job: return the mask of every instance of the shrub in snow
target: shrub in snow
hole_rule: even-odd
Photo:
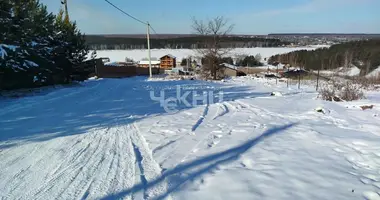
[[[320,97],[324,100],[331,101],[351,101],[360,99],[364,98],[364,94],[359,84],[355,84],[352,82],[348,81],[344,83],[340,82],[330,82],[327,84],[322,86],[319,92]]]
[[[373,109],[374,105],[369,105],[371,106],[365,105],[364,106],[360,106],[360,107],[362,110]]]
[[[271,96],[281,96],[283,95],[279,92],[273,92],[272,91]]]
[[[354,80],[356,83],[362,85],[362,89],[363,88],[367,90],[372,90],[377,89],[377,86],[380,85],[380,76],[368,76],[364,77],[358,77],[355,79]]]
[[[315,110],[316,112],[325,113],[325,110],[321,107],[317,107]]]

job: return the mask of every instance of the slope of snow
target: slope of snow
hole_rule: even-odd
[[[230,56],[234,57],[238,55],[252,55],[261,54],[262,58],[268,58],[276,54],[281,54],[299,50],[313,50],[321,46],[311,46],[309,47],[297,47],[291,48],[293,47],[269,48],[240,48],[234,49],[231,53],[230,51]],[[97,50],[97,57],[107,57],[111,59],[111,61],[124,61],[126,57],[130,58],[136,61],[142,60],[142,59],[147,57],[148,54],[148,50]],[[191,56],[199,56],[195,50],[189,49],[151,49],[151,57],[159,58],[165,55],[170,54],[176,57],[178,62],[185,58]],[[91,55],[91,52],[88,53]]]
[[[375,78],[380,77],[380,66],[368,74],[367,73],[366,78]]]
[[[347,76],[351,76],[351,77],[355,76],[359,76],[361,71],[359,68],[353,65],[351,67],[347,68],[342,67],[337,69],[329,70],[321,70],[320,73],[324,75],[332,75]],[[315,69],[314,72],[317,72]]]
[[[359,75],[361,70],[359,68],[355,66],[352,67],[345,73],[349,76],[358,76]]]
[[[257,79],[246,77],[229,79],[224,82],[180,81],[148,81],[142,77],[124,79],[100,79],[87,81],[79,86],[60,89],[45,95],[0,102],[0,199],[224,199],[375,199],[380,197],[380,135],[379,130],[380,92],[369,92],[366,100],[352,102],[333,103],[316,99],[315,88],[303,85],[299,91],[296,86],[286,87],[286,83],[275,84],[275,80]],[[160,105],[171,98],[198,102],[196,106],[189,106],[176,100],[178,112],[168,113]],[[203,93],[216,98],[213,103],[208,104],[198,100]],[[374,105],[373,109],[362,111],[360,105]],[[269,96],[273,92],[280,92],[282,96]],[[160,101],[161,90],[165,101]],[[223,91],[223,98],[218,95],[218,91]],[[324,113],[316,112],[321,107]],[[181,88],[178,96],[178,84]]]

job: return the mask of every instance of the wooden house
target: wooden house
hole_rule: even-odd
[[[223,64],[220,65],[221,69],[222,71],[223,69],[223,74],[228,77],[245,76],[246,76],[246,73],[243,72],[239,70],[235,67],[231,65],[223,63]]]
[[[176,57],[172,55],[168,54],[169,55],[166,55],[160,58],[160,68],[162,68],[166,70],[171,70],[171,69],[176,67]]]

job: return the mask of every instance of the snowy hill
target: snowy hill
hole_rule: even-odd
[[[376,78],[380,77],[380,65],[379,67],[372,71],[368,74],[367,73],[366,78]]]
[[[286,87],[286,83],[279,82],[276,86],[275,80],[253,79],[246,77],[231,79],[224,82],[180,81],[148,81],[141,77],[124,79],[106,79],[90,80],[75,87],[62,88],[40,96],[0,101],[0,199],[204,199],[341,199],[354,200],[367,198],[372,200],[379,199],[380,175],[379,92],[368,92],[366,100],[337,103],[317,100],[314,87],[304,86],[299,90],[294,86]],[[171,105],[176,105],[176,112],[167,113],[164,107],[169,100]],[[199,99],[202,94],[215,101],[206,104]],[[360,105],[374,105],[373,109],[362,111]],[[269,96],[273,91],[280,92],[282,96]],[[322,108],[324,113],[316,112],[315,108]],[[188,97],[177,98],[189,91]]]

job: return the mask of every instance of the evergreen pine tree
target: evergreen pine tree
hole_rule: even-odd
[[[0,77],[0,89],[12,89],[24,87],[34,87],[44,85],[66,83],[71,82],[73,75],[80,75],[82,80],[92,71],[90,69],[86,69],[82,63],[86,58],[88,52],[85,43],[84,37],[77,28],[76,24],[68,21],[68,18],[64,18],[61,12],[57,17],[47,11],[46,6],[40,4],[38,0],[18,1],[20,0],[4,0],[0,2],[1,9],[0,14]]]
[[[183,66],[187,66],[187,58],[184,58],[181,60],[181,64],[179,65]]]
[[[71,82],[71,75],[84,75],[88,69],[84,69],[83,61],[85,60],[88,53],[88,49],[85,43],[84,35],[78,30],[75,22],[67,23],[67,18],[63,18],[63,11],[61,10],[56,19],[55,24],[55,37],[56,47],[54,50],[54,60],[58,66],[58,69],[62,71],[64,78],[64,82]]]

